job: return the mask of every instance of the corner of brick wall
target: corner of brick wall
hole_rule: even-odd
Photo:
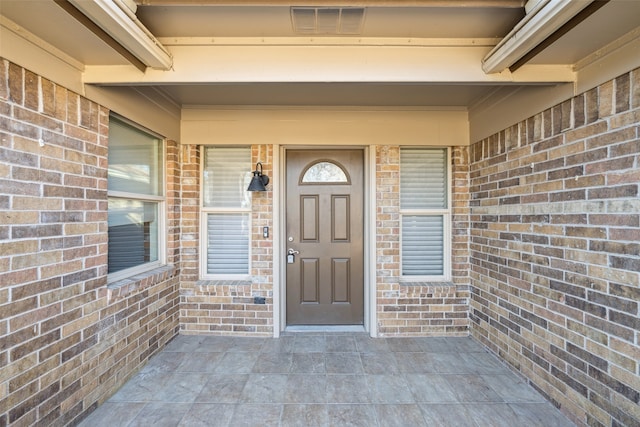
[[[640,297],[640,70],[635,70],[542,112],[471,146],[470,188],[471,224],[472,334],[516,369],[576,423],[589,426],[640,425],[640,319],[639,315]]]
[[[178,288],[176,268],[170,267],[131,279],[124,290],[107,286],[107,156],[109,111],[85,98],[0,57],[0,208],[3,220],[0,224],[0,396],[0,425],[74,425],[104,400],[178,332]],[[169,249],[177,240],[177,236],[169,234]],[[175,197],[170,184],[168,201]],[[173,158],[169,147],[169,162]]]

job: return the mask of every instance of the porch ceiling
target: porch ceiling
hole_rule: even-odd
[[[0,0],[0,19],[30,34],[83,65],[83,82],[100,85],[153,87],[180,105],[279,105],[455,107],[467,108],[481,101],[499,88],[510,87],[515,91],[523,85],[540,84],[548,85],[572,80],[575,65],[621,37],[639,32],[640,1],[612,0],[529,61],[520,70],[486,74],[482,69],[482,60],[525,16],[525,0],[377,0],[342,2],[326,0],[289,2],[281,0],[118,0],[122,3],[138,4],[135,16],[171,54],[173,63],[169,71],[148,68],[142,72],[52,0]],[[315,7],[364,7],[364,21],[357,34],[300,34],[293,30],[291,9],[293,5]]]

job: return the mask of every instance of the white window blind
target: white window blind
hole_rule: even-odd
[[[250,271],[250,219],[251,205],[250,193],[246,191],[251,179],[251,154],[250,147],[205,147],[203,167],[203,212],[206,247],[204,251],[204,274],[213,276],[248,275]]]
[[[446,275],[446,261],[445,256],[448,208],[448,173],[447,168],[448,154],[446,149],[402,148],[400,155],[400,198],[401,220],[401,267],[403,276],[417,276],[441,278]]]
[[[207,214],[208,243],[207,256],[207,274],[248,274],[249,270],[248,255],[249,257],[249,214],[239,214],[235,213],[223,214]]]
[[[204,180],[204,207],[237,209],[250,207],[250,193],[246,191],[252,178],[250,158],[250,147],[207,147],[205,151]]]
[[[402,215],[402,269],[404,275],[417,276],[439,276],[444,274],[444,263],[443,254],[444,249],[443,234],[443,216],[434,216]]]
[[[443,149],[419,149],[410,148],[401,150],[401,209],[447,209],[447,170],[446,166],[447,152]]]

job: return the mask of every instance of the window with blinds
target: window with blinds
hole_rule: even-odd
[[[163,140],[127,122],[111,116],[109,124],[108,179],[108,268],[109,280],[113,281],[157,266],[162,258],[163,237],[161,223],[164,203],[163,168]]]
[[[414,280],[418,278],[426,280],[443,280],[448,278],[448,256],[447,258],[449,219],[448,149],[402,148],[400,152],[400,203],[401,225],[401,273],[403,277]]]
[[[251,202],[250,193],[246,191],[251,179],[251,147],[205,147],[204,152],[202,188],[203,200],[202,214],[204,235],[203,241],[204,247],[202,253],[204,258],[201,264],[203,268],[202,274],[206,277],[216,277],[248,275],[250,271],[250,228]]]

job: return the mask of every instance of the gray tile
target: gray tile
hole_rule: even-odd
[[[416,402],[435,403],[453,403],[457,402],[457,395],[444,375],[436,374],[405,374],[405,378]]]
[[[329,374],[361,374],[364,372],[359,353],[327,353],[325,356],[325,360],[326,372]]]
[[[375,408],[373,405],[363,404],[336,404],[334,405],[327,405],[328,425],[334,427],[369,427],[377,425]]]
[[[230,424],[229,425],[235,427],[278,426],[279,427],[283,406],[279,404],[243,404],[237,406]]]
[[[287,384],[288,376],[281,374],[252,374],[247,381],[240,398],[240,403],[283,403]]]
[[[293,353],[326,352],[326,340],[324,335],[299,335],[295,337]]]
[[[443,374],[470,374],[475,373],[476,369],[474,365],[464,358],[465,353],[432,353],[433,365],[435,368],[435,372]]]
[[[470,337],[444,337],[445,339],[450,338],[450,344],[454,347],[454,351],[466,353],[473,352],[486,352],[486,350],[481,344]]]
[[[223,353],[227,351],[227,346],[222,346],[218,344],[208,343],[204,342],[206,343],[202,343],[197,349],[190,353]]]
[[[534,389],[513,373],[507,373],[509,374],[482,375],[482,377],[487,384],[502,398],[504,402],[511,403],[540,403],[545,402],[544,398]]]
[[[235,337],[231,345],[227,348],[227,352],[260,352],[265,342],[266,338],[250,337]]]
[[[125,427],[137,416],[146,404],[147,403],[115,402],[105,402],[79,425],[81,427]]]
[[[325,353],[293,353],[292,360],[291,373],[301,373],[322,374],[326,373],[325,360]]]
[[[438,404],[419,404],[424,419],[425,425],[436,427],[449,427],[453,426],[460,427],[476,427],[476,426],[471,415],[467,410],[464,405],[456,404]]]
[[[229,426],[235,410],[236,405],[232,404],[220,404],[196,403],[190,408],[181,421],[179,425],[181,427],[224,427]]]
[[[488,402],[495,403],[503,402],[502,398],[493,390],[481,376],[475,375],[447,375],[446,379],[454,390],[460,403],[475,403],[477,402],[484,403]]]
[[[154,395],[157,391],[165,386],[172,376],[170,372],[140,372],[133,377],[108,400],[114,402],[118,401],[139,402],[146,402],[151,401]]]
[[[326,379],[327,383],[326,395],[327,397],[327,403],[342,403],[346,404],[359,403],[370,403],[371,399],[365,375],[327,375]]]
[[[158,391],[153,397],[154,401],[181,403],[193,403],[197,397],[201,392],[208,380],[208,378],[199,373],[175,373],[170,379],[165,386]]]
[[[476,352],[472,353],[465,353],[461,355],[471,369],[471,373],[482,374],[497,374],[504,373],[508,368],[498,360],[495,355],[485,352]]]
[[[242,374],[251,372],[259,354],[260,353],[242,352],[231,353],[233,352],[226,352],[223,356],[214,369],[214,373],[225,374]]]
[[[327,406],[322,404],[288,404],[283,407],[281,422],[282,427],[311,427],[315,426],[322,427],[326,426],[328,422],[327,410]]]
[[[373,403],[388,404],[414,403],[415,401],[406,381],[401,375],[367,375],[367,383],[372,400]]]
[[[420,409],[418,405],[414,404],[395,404],[393,405],[377,405],[375,406],[378,422],[380,426],[391,427],[412,427],[426,425]]]
[[[248,380],[249,375],[208,375],[206,383],[197,397],[195,402],[206,403],[237,403],[240,399],[243,390]]]
[[[174,372],[181,364],[187,354],[180,352],[168,352],[164,351],[151,358],[151,359],[140,372],[142,373],[165,372]]]
[[[226,426],[287,425],[366,425],[493,426],[512,425],[568,427],[574,425],[522,379],[510,371],[492,354],[471,338],[458,337],[372,339],[363,334],[286,334],[277,339],[234,337],[179,336],[162,352],[151,359],[148,364],[111,398],[82,423],[83,427],[128,425],[181,426],[216,425]]]
[[[282,336],[280,337],[267,340],[262,347],[261,351],[264,353],[293,353],[294,348],[295,336]]]
[[[170,352],[182,352],[189,353],[197,350],[207,338],[203,336],[191,335],[179,335],[172,340],[172,341],[168,343],[163,351]]]
[[[478,426],[485,427],[512,427],[520,424],[516,414],[509,405],[502,403],[493,403],[491,404],[472,404],[464,405],[470,415]]]
[[[262,352],[258,357],[253,367],[252,372],[257,373],[282,373],[286,374],[290,372],[291,368],[293,355],[290,353],[266,353]]]
[[[527,403],[509,404],[509,405],[516,415],[520,425],[525,425],[529,427],[546,427],[550,426],[559,427],[571,427],[575,425],[557,409],[547,401],[543,403]]]
[[[174,427],[178,425],[191,406],[189,403],[176,403],[154,402],[146,405],[132,421],[128,427]]]
[[[434,358],[439,354],[420,352],[396,352],[395,356],[398,368],[402,373],[432,373],[439,372],[438,368],[435,366],[435,362]]]
[[[360,355],[364,372],[368,374],[395,374],[400,372],[400,370],[394,353],[388,352],[378,352],[374,353],[361,353]]]
[[[421,345],[422,351],[432,353],[450,353],[458,351],[454,342],[450,337],[431,337],[429,338],[425,338]]]
[[[396,352],[423,352],[425,348],[424,338],[403,337],[405,338],[386,338],[387,343],[391,351]]]
[[[229,350],[234,344],[236,340],[236,337],[228,336],[207,336],[200,347],[195,351],[212,352],[225,352]]]
[[[386,339],[376,338],[372,338],[368,336],[364,336],[360,335],[360,336],[355,337],[356,347],[358,352],[365,353],[387,352],[391,351],[388,344]]]
[[[326,352],[356,352],[356,345],[354,337],[346,335],[344,336],[340,335],[334,336],[330,335],[325,337],[326,343]]]
[[[285,403],[326,403],[326,385],[327,381],[325,375],[307,374],[290,374],[288,378],[285,399]]]
[[[191,372],[210,373],[214,372],[219,362],[223,359],[224,353],[198,352],[193,352],[195,353],[188,354],[184,357],[181,364],[177,367],[176,371],[183,372]]]

